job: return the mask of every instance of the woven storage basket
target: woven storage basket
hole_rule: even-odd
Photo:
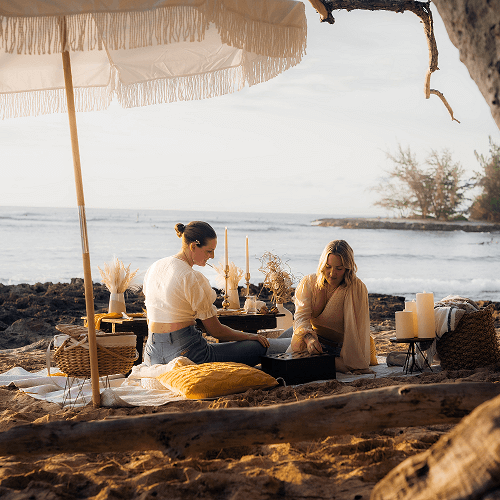
[[[494,322],[492,314],[493,307],[491,305],[479,311],[468,313],[463,315],[454,331],[445,333],[436,343],[437,352],[441,361],[442,368],[446,370],[473,369],[490,365],[500,362],[500,350],[494,326]]]
[[[121,335],[99,336],[96,338],[99,376],[105,376],[115,374],[125,374],[130,371],[134,363],[138,358],[138,353],[136,349],[136,335],[130,334]],[[78,339],[69,337],[58,347],[54,353],[54,357],[60,370],[68,376],[80,378],[90,378],[91,374],[90,369],[90,363],[89,348],[87,336],[83,336]]]

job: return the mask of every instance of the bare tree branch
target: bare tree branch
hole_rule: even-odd
[[[311,4],[317,11],[320,15],[320,21],[334,24],[335,20],[332,14],[332,10],[371,10],[369,11],[382,10],[391,11],[399,13],[410,11],[419,17],[423,24],[429,52],[429,67],[426,73],[424,91],[426,99],[429,99],[431,94],[437,95],[445,105],[453,121],[460,123],[454,116],[452,109],[441,92],[430,88],[430,81],[432,73],[438,70],[438,50],[434,34],[432,13],[430,9],[430,2],[424,2],[409,0],[309,0]]]

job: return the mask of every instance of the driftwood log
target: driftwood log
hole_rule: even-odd
[[[500,500],[500,396],[492,400],[484,403],[461,421],[451,432],[444,436],[427,451],[409,458],[395,468],[375,486],[370,500],[427,500],[431,499],[462,500]]]
[[[135,450],[160,450],[172,458],[181,458],[207,451],[231,447],[316,440],[332,435],[353,434],[395,427],[407,427],[458,422],[476,407],[500,394],[500,384],[488,383],[455,383],[449,384],[411,385],[395,386],[266,407],[238,409],[205,410],[186,413],[168,413],[86,422],[59,421],[46,424],[34,424],[16,427],[0,434],[0,455],[111,452],[121,452]]]

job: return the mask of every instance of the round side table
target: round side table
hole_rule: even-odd
[[[421,349],[419,344],[425,342],[431,342],[435,340],[435,338],[399,338],[393,337],[389,339],[391,343],[400,344],[408,344],[408,349],[406,355],[405,362],[403,368],[405,374],[411,373],[415,370],[422,372],[423,370],[416,362],[416,356],[418,352],[422,357],[426,366],[432,371],[432,369],[424,353]]]

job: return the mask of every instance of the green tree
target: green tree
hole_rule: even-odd
[[[451,155],[448,150],[444,150],[440,156],[434,149],[430,154],[426,161],[429,166],[429,175],[433,180],[431,208],[435,219],[447,220],[465,212],[467,209],[461,208],[466,200],[465,195],[467,189],[472,187],[473,183],[462,181],[465,171],[459,163],[453,163]]]
[[[477,220],[484,220],[494,222],[500,222],[500,146],[493,143],[491,137],[489,138],[490,152],[490,157],[486,158],[475,151],[475,154],[483,170],[475,173],[476,186],[480,188],[481,192],[475,199],[470,209],[470,218]]]
[[[427,175],[420,167],[415,156],[413,156],[409,148],[404,151],[399,144],[397,155],[385,154],[394,164],[392,170],[385,171],[389,177],[385,179],[377,186],[374,189],[382,194],[382,199],[376,202],[375,205],[395,211],[401,216],[419,215],[424,218],[428,216],[431,203],[430,184],[430,180]]]
[[[416,158],[407,147],[405,151],[400,144],[396,156],[386,153],[388,158],[393,162],[393,169],[386,171],[389,177],[373,189],[383,196],[375,205],[397,212],[401,216],[407,216],[427,218],[431,216],[443,220],[448,220],[464,212],[462,206],[465,200],[465,192],[471,185],[463,181],[464,170],[459,163],[453,163],[451,155],[446,149],[440,154],[433,150],[425,161],[426,168],[420,166]]]

